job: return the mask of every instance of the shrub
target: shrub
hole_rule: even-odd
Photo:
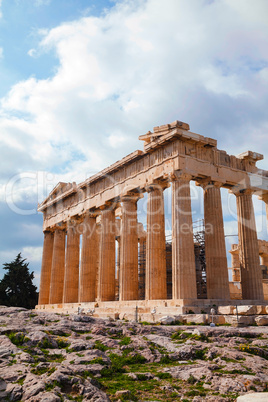
[[[8,337],[13,344],[17,346],[22,346],[25,339],[25,335],[20,333],[10,332],[12,333],[7,334]]]
[[[170,364],[175,362],[167,355],[165,355],[161,357],[160,362],[162,364]]]
[[[189,384],[195,384],[197,380],[191,373],[187,381]]]
[[[58,348],[62,349],[66,348],[71,344],[65,340],[61,338],[58,338],[57,340]]]
[[[54,348],[54,347],[49,339],[45,338],[43,340],[38,343],[38,346],[43,348],[44,349],[50,349]]]
[[[145,374],[137,373],[136,375],[138,380],[141,381],[146,381],[147,380],[147,376]]]
[[[205,360],[205,357],[206,349],[199,349],[201,350],[196,350],[195,353],[196,358],[201,360]]]
[[[170,373],[157,373],[157,377],[161,379],[171,379],[172,377]]]

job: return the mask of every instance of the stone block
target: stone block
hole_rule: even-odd
[[[215,324],[222,325],[226,323],[225,316],[223,315],[216,315],[213,317],[213,321]]]
[[[237,316],[235,315],[226,315],[225,318],[225,322],[229,324],[234,325],[238,323],[247,326],[247,325],[251,325],[255,324],[255,317],[253,316],[239,316],[237,321]]]
[[[219,306],[218,309],[218,314],[227,315],[233,315],[235,312],[235,306],[230,306],[230,305],[228,306]]]
[[[258,326],[267,326],[268,324],[268,315],[261,315],[256,317],[255,316],[255,321]]]
[[[208,315],[204,314],[187,314],[182,316],[183,318],[184,322],[189,323],[194,322],[192,323],[199,324],[204,324],[208,323]]]
[[[250,315],[255,314],[256,311],[255,306],[246,305],[244,306],[238,306],[237,309],[239,315]]]
[[[264,393],[258,392],[254,392],[252,393],[248,393],[245,395],[240,396],[237,398],[237,402],[255,402],[253,401],[260,402],[267,402],[267,393],[263,392]]]
[[[253,325],[255,322],[255,317],[253,316],[240,316],[238,320],[239,324],[249,325]]]
[[[244,306],[239,306],[237,307],[239,316],[240,315],[246,315],[246,316],[250,315],[263,314],[264,312],[264,306],[259,305],[246,305]],[[234,314],[236,312],[235,310]]]
[[[169,325],[173,323],[174,323],[175,319],[174,317],[168,316],[162,316],[164,317],[160,318],[159,322],[164,325]]]

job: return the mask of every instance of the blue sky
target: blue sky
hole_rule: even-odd
[[[1,149],[0,172],[0,264],[11,261],[21,251],[39,281],[42,246],[42,215],[36,212],[37,205],[59,181],[79,182],[136,149],[143,149],[138,136],[158,125],[180,120],[189,123],[192,131],[217,139],[219,148],[235,155],[249,149],[264,154],[265,160],[258,163],[259,168],[267,169],[268,147],[267,143],[268,65],[267,43],[268,39],[268,4],[266,0],[165,0],[123,0],[117,1],[87,0],[0,0],[0,143]],[[234,200],[223,190],[223,198],[226,234],[237,234]],[[264,205],[254,197],[259,237],[267,238]],[[202,201],[198,199],[193,202],[193,209],[198,211],[196,217],[202,216]],[[227,248],[234,239],[228,238]]]
[[[34,76],[39,79],[47,78],[52,75],[55,67],[59,62],[52,52],[44,54],[40,54],[39,57],[30,57],[28,53],[30,49],[38,45],[40,38],[40,29],[49,30],[65,22],[80,18],[89,15],[99,16],[114,3],[108,0],[49,0],[2,0],[2,18],[0,24],[0,45],[4,50],[4,56],[1,67],[1,72],[0,95],[4,95],[11,85],[22,79],[26,79],[30,76]]]

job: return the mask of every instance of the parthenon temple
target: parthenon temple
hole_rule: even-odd
[[[216,140],[191,132],[188,124],[178,121],[160,126],[139,137],[144,143],[144,151],[137,150],[81,183],[59,183],[38,207],[44,218],[43,228],[44,234],[43,254],[38,309],[73,311],[79,307],[95,309],[96,315],[121,313],[137,306],[142,312],[151,311],[152,307],[168,312],[193,310],[199,312],[207,306],[232,305],[232,292],[229,281],[221,193],[221,188],[227,189],[236,197],[238,245],[232,249],[241,286],[240,304],[251,305],[264,304],[263,275],[259,255],[260,245],[258,241],[252,196],[257,195],[266,205],[266,213],[268,219],[268,172],[257,167],[256,162],[264,158],[261,154],[250,151],[234,156],[218,149]],[[192,203],[190,189],[191,181],[203,189],[204,217],[204,235],[201,242],[197,240],[193,233]],[[170,242],[167,241],[165,229],[165,213],[164,190],[170,186],[172,194],[171,210],[172,220]],[[138,201],[146,194],[147,200],[147,224],[138,223]]]

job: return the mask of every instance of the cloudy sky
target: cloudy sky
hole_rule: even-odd
[[[37,284],[39,280],[43,236],[42,231],[42,215],[36,212],[37,205],[59,181],[80,181],[133,151],[144,147],[137,138],[155,126],[179,120],[189,123],[192,131],[217,139],[219,148],[235,155],[249,149],[263,154],[268,159],[267,133],[268,129],[268,4],[267,0],[77,0],[0,0],[0,140],[1,148],[0,171],[0,278],[2,274],[2,263],[12,261],[19,251],[30,263],[30,269],[35,271]],[[237,234],[234,200],[224,192],[223,197],[227,234]],[[259,238],[267,238],[263,204],[255,199]],[[198,199],[192,203],[196,218],[202,215],[202,200]],[[268,170],[267,161],[260,161],[258,166]],[[237,239],[227,237],[227,247]]]

